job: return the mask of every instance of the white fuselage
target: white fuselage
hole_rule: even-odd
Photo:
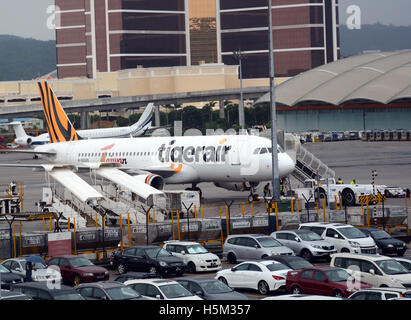
[[[257,148],[271,148],[271,141],[261,137],[245,135],[227,135],[225,136],[153,137],[110,139],[81,140],[70,142],[49,144],[37,147],[35,151],[54,151],[57,155],[48,157],[51,162],[78,165],[89,163],[110,162],[120,163],[122,168],[155,172],[165,168],[175,172],[171,177],[165,177],[165,183],[190,183],[228,181],[233,182],[239,182],[243,181],[256,182],[270,180],[272,175],[271,167],[272,157],[270,152],[254,154]],[[294,162],[285,152],[278,152],[279,176],[283,177],[291,173],[294,169]]]

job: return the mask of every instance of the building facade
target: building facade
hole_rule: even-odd
[[[241,50],[247,58],[243,63],[243,78],[269,78],[268,25],[268,0],[60,0],[55,0],[57,20],[56,34],[58,78],[79,77],[94,78],[98,72],[109,72],[140,67],[148,68],[159,67],[188,66],[209,63],[239,64],[233,57],[233,51]],[[338,0],[272,0],[275,70],[276,76],[288,77],[338,59]]]

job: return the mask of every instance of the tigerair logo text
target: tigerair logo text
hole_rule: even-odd
[[[100,162],[117,163],[123,164],[127,164],[127,158],[113,157],[107,157],[107,153],[103,153],[102,157],[100,158]]]
[[[232,147],[231,146],[221,145],[228,140],[224,139],[219,142],[220,146],[177,146],[179,145],[174,146],[176,140],[170,141],[168,145],[162,144],[158,149],[158,157],[159,161],[164,162],[189,163],[199,162],[214,163],[224,163],[226,160],[226,156],[228,152]]]

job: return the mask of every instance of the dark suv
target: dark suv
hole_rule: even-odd
[[[175,274],[180,275],[184,273],[186,266],[182,259],[175,257],[166,250],[158,246],[139,246],[135,247],[131,247],[117,252],[111,257],[110,262],[111,266],[117,269],[120,274],[122,274],[128,271],[140,271],[144,272],[157,273],[161,275]]]

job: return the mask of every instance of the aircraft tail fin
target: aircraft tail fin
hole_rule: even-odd
[[[151,127],[154,109],[154,105],[153,103],[149,103],[146,107],[143,113],[137,122],[131,126],[131,133],[133,136],[136,132],[140,131],[144,132],[144,129],[147,129]]]
[[[54,93],[50,87],[47,81],[42,82],[38,82],[42,104],[48,132],[49,133],[50,143],[62,142],[75,141],[82,139],[77,133],[74,127],[71,123]]]
[[[17,121],[15,122],[10,122],[9,124],[13,129],[15,133],[16,137],[16,139],[20,138],[24,138],[28,136],[27,135],[25,131],[21,122]]]

